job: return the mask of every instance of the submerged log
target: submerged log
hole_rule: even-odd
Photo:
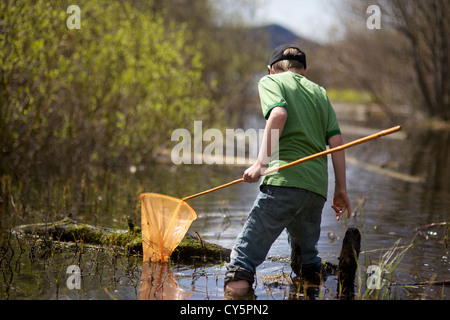
[[[361,241],[361,234],[357,228],[349,228],[346,232],[343,242],[341,251],[340,253],[338,269],[338,292],[342,298],[347,299],[352,299],[354,292],[354,284],[356,272],[358,265],[358,260],[360,251]]]
[[[49,237],[56,241],[81,243],[85,245],[93,245],[106,247],[110,246],[121,247],[127,252],[134,254],[142,254],[142,245],[141,228],[134,225],[134,223],[128,218],[128,230],[101,227],[81,223],[76,221],[69,217],[67,217],[60,221],[54,222],[23,225],[14,228],[13,231],[22,236],[30,236]],[[176,249],[172,252],[171,260],[178,262],[190,263],[198,261],[213,263],[219,263],[229,260],[231,250],[222,247],[218,245],[203,241],[197,237],[187,234]]]

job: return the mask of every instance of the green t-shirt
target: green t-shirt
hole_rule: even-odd
[[[283,130],[279,138],[278,150],[278,157],[272,157],[267,169],[280,166],[296,160],[325,150],[329,138],[340,133],[339,127],[335,113],[327,96],[325,89],[299,74],[288,72],[264,76],[259,82],[258,86],[262,109],[264,117],[268,119],[271,109],[278,106],[284,107],[287,111],[288,116]],[[263,177],[261,185],[269,185],[295,187],[312,191],[327,198],[328,179],[327,162],[327,157],[323,156],[294,166]]]

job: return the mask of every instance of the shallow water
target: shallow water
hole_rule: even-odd
[[[421,282],[450,280],[450,259],[448,249],[442,241],[445,235],[437,228],[432,228],[429,239],[417,234],[417,228],[428,224],[450,221],[450,189],[447,182],[450,178],[449,154],[450,140],[448,132],[404,132],[397,137],[383,138],[349,149],[347,155],[358,162],[348,162],[347,171],[349,195],[354,209],[363,198],[364,203],[356,216],[336,223],[330,200],[333,190],[333,172],[330,164],[329,198],[323,211],[321,236],[318,245],[321,258],[337,264],[345,231],[350,227],[357,227],[363,236],[359,265],[360,290],[365,291],[368,266],[379,262],[383,255],[398,241],[401,247],[413,243],[393,273],[388,299],[448,299],[450,292],[448,286],[417,285]],[[124,229],[127,214],[139,220],[138,193],[146,191],[159,192],[180,197],[207,189],[240,177],[244,168],[237,167],[201,166],[192,165],[179,168],[160,166],[156,168],[140,168],[136,173],[120,172],[103,188],[94,187],[89,190],[90,197],[82,197],[83,191],[73,188],[71,203],[51,201],[59,192],[47,190],[48,195],[38,209],[32,205],[24,206],[25,199],[15,199],[15,207],[2,214],[2,250],[0,299],[137,299],[150,297],[140,292],[149,281],[141,260],[137,257],[123,255],[116,251],[106,251],[84,248],[81,255],[79,249],[60,249],[55,245],[48,248],[30,240],[19,241],[13,236],[9,237],[8,231],[13,225],[61,219],[69,210],[82,222]],[[204,239],[231,249],[258,191],[258,185],[243,183],[188,201],[198,214],[198,219],[190,226]],[[169,276],[173,287],[178,288],[178,298],[195,299],[223,299],[224,265],[202,266],[171,265],[164,273]],[[264,276],[290,272],[289,263],[285,260],[274,262],[268,259],[258,268],[255,292],[258,300],[273,299],[288,299],[292,288],[283,285],[269,287],[263,283]],[[69,276],[66,272],[69,265],[79,265],[82,270],[81,289],[69,289],[67,283]],[[282,233],[267,256],[287,256],[289,252],[286,233]],[[331,276],[325,283],[320,298],[336,299],[337,277]],[[354,126],[343,126],[346,142],[362,136]],[[400,172],[409,176],[422,178],[425,182],[414,182],[391,175],[392,172]],[[63,180],[59,180],[62,188],[70,189]],[[378,166],[379,170],[363,165],[368,163]],[[318,292],[309,298],[318,297]]]

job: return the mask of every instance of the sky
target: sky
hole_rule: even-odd
[[[256,2],[255,11],[250,14],[250,19],[254,25],[263,25],[275,23],[287,28],[296,34],[322,43],[330,39],[333,35],[333,29],[339,25],[339,18],[337,14],[336,6],[344,1],[340,0],[250,0]]]

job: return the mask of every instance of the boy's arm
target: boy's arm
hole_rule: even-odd
[[[261,175],[265,170],[267,166],[274,147],[276,147],[278,140],[273,138],[273,134],[278,136],[274,138],[279,138],[284,127],[287,117],[287,112],[285,108],[280,106],[281,107],[274,107],[271,111],[265,127],[263,139],[258,155],[258,157],[255,163],[247,169],[245,171],[243,175],[243,181],[251,183],[258,182]]]
[[[333,203],[332,207],[336,214],[336,218],[339,222],[341,214],[347,212],[347,217],[350,218],[351,209],[350,202],[347,194],[346,177],[345,154],[345,150],[331,153],[335,176],[335,190],[333,198]],[[328,139],[328,143],[331,148],[337,147],[343,144],[343,140],[341,134],[337,134]]]

